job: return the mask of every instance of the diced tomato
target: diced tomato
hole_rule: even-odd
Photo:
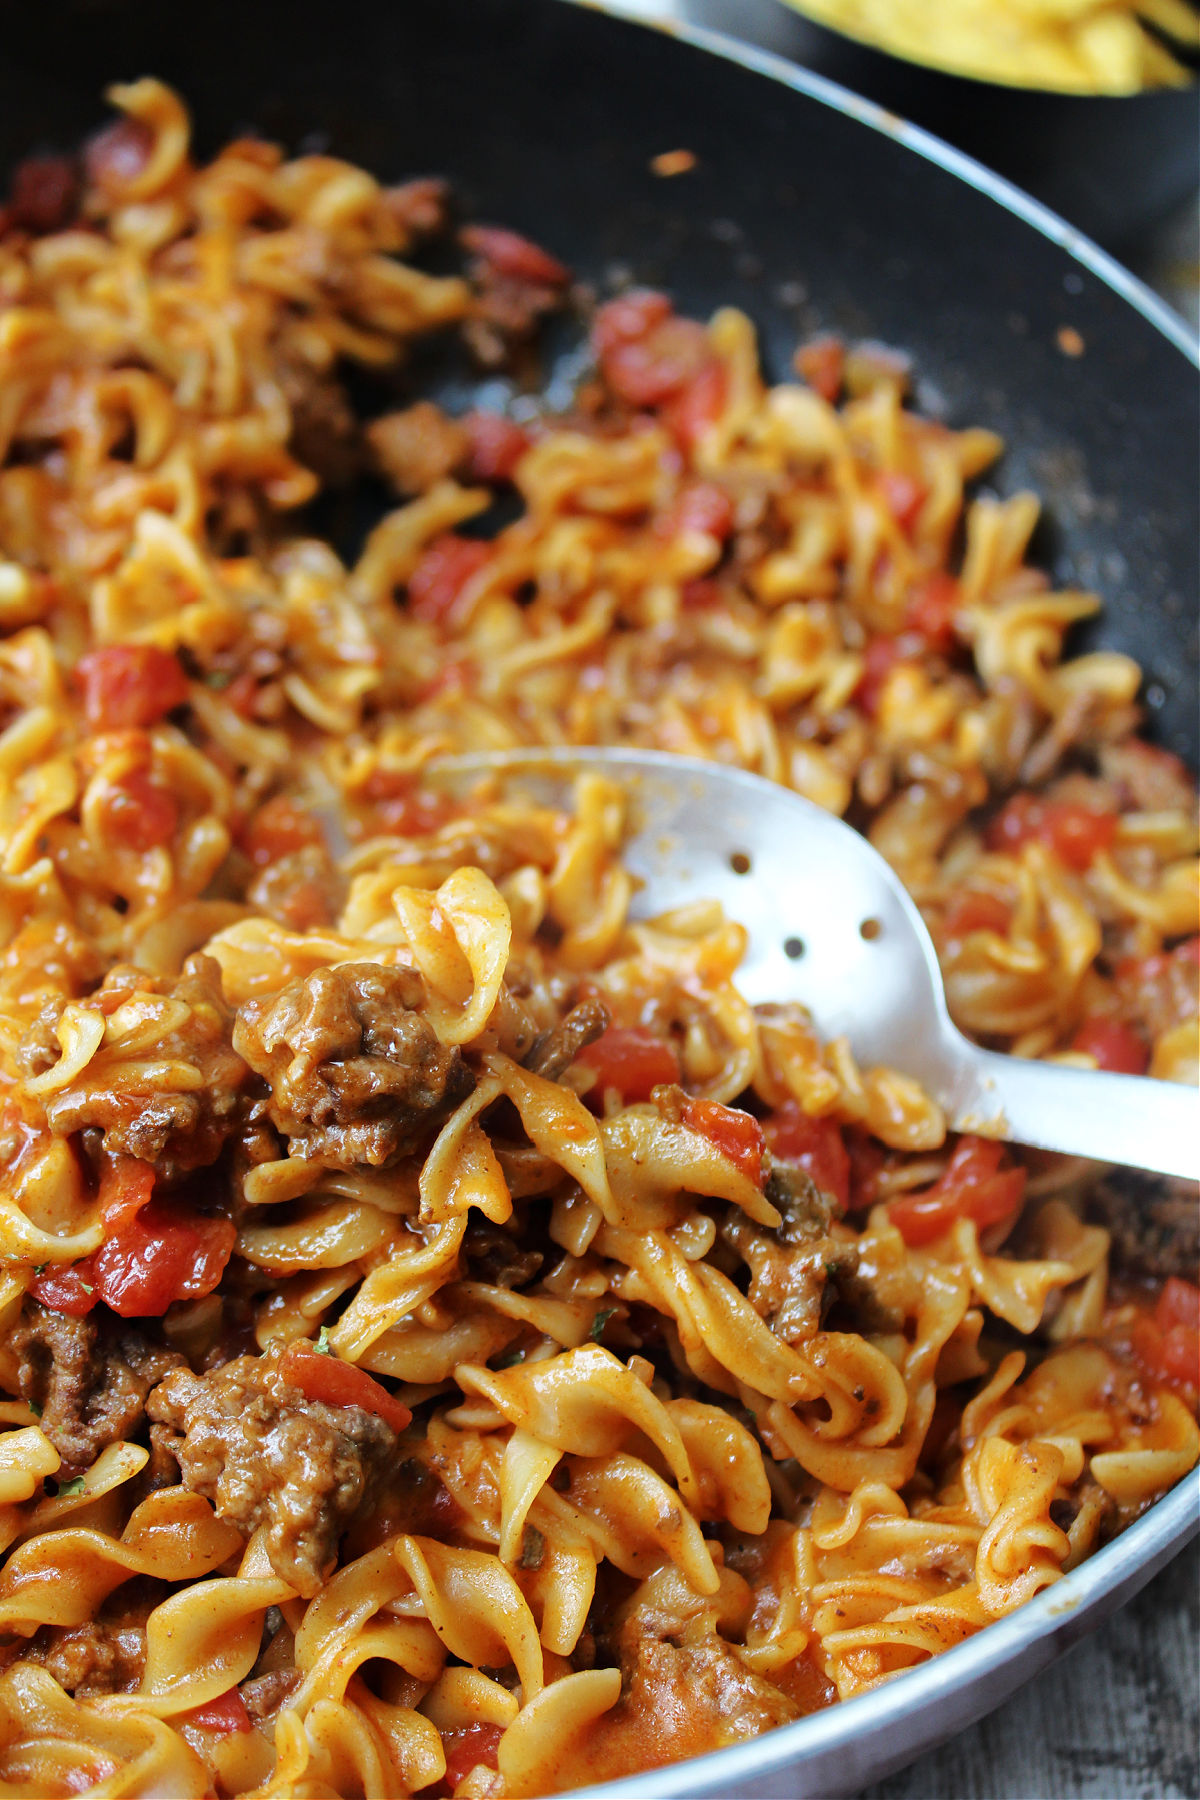
[[[889,1203],[888,1216],[911,1248],[933,1242],[951,1228],[959,1218],[969,1218],[982,1230],[1011,1218],[1022,1203],[1027,1173],[1022,1167],[1001,1167],[1006,1148],[1000,1143],[972,1136],[962,1136],[944,1173],[930,1188],[903,1196]]]
[[[448,796],[418,788],[412,775],[377,768],[368,778],[362,790],[363,798],[375,807],[381,822],[388,832],[400,836],[417,836],[436,831],[453,813],[453,803]]]
[[[282,922],[294,930],[304,932],[332,924],[334,915],[330,901],[329,884],[317,877],[295,881],[277,904],[278,914]]]
[[[99,1198],[102,1218],[107,1231],[117,1231],[135,1217],[150,1200],[153,1192],[155,1173],[152,1164],[127,1155],[114,1155],[105,1159],[99,1182]]]
[[[648,1100],[655,1086],[678,1082],[681,1073],[678,1059],[671,1045],[645,1029],[610,1026],[605,1032],[582,1050],[577,1061],[595,1073],[596,1081],[586,1098],[598,1107],[606,1090],[616,1089],[625,1105]]]
[[[299,1339],[290,1344],[281,1357],[279,1367],[281,1376],[297,1388],[311,1401],[332,1406],[356,1406],[380,1417],[397,1432],[403,1431],[411,1421],[411,1411],[399,1402],[366,1371],[333,1355],[317,1350],[308,1339]]]
[[[723,596],[718,583],[711,579],[703,577],[693,579],[684,583],[680,591],[680,604],[686,610],[699,611],[708,609],[721,603]]]
[[[704,1136],[750,1180],[761,1188],[764,1181],[764,1157],[766,1142],[762,1125],[750,1114],[714,1101],[685,1097],[681,1112],[683,1122]]]
[[[974,931],[987,930],[1003,935],[1007,932],[1011,923],[1011,907],[999,897],[990,893],[964,887],[954,891],[948,900],[943,917],[943,934],[947,940],[957,941]]]
[[[622,340],[601,356],[601,370],[611,390],[629,405],[640,408],[657,407],[679,395],[712,359],[711,345],[705,328],[697,322],[672,316],[652,328],[644,337]]]
[[[1138,1075],[1145,1074],[1149,1060],[1148,1048],[1134,1027],[1119,1020],[1097,1016],[1083,1022],[1071,1040],[1071,1048],[1092,1056],[1100,1068],[1115,1072]]]
[[[663,293],[646,289],[634,289],[602,305],[596,313],[591,330],[592,343],[597,355],[602,358],[620,344],[639,340],[672,315],[672,301]]]
[[[469,443],[465,471],[471,479],[494,483],[508,482],[530,443],[529,433],[519,424],[501,415],[483,411],[476,411],[466,415],[462,422],[468,433]]]
[[[205,1297],[217,1287],[236,1240],[236,1229],[229,1218],[200,1214],[185,1204],[153,1198],[134,1216],[120,1225],[88,1260],[97,1297],[122,1317],[161,1316],[175,1300]]]
[[[285,795],[276,795],[259,807],[239,833],[239,843],[245,853],[256,866],[265,867],[290,854],[324,844],[324,838],[319,824],[310,814]]]
[[[523,236],[506,228],[486,225],[470,225],[460,232],[460,241],[467,250],[478,257],[498,273],[516,280],[541,286],[563,287],[570,281],[570,271],[559,261],[539,246]]]
[[[763,1129],[767,1145],[773,1155],[784,1161],[799,1164],[822,1190],[834,1197],[843,1209],[848,1205],[850,1194],[850,1159],[838,1123],[832,1119],[811,1117],[793,1100],[789,1100],[764,1121]]]
[[[897,640],[891,636],[877,635],[868,642],[864,657],[865,665],[864,672],[854,691],[853,697],[866,715],[873,719],[878,709],[884,688],[892,670],[902,658]]]
[[[133,769],[115,784],[106,799],[104,811],[107,833],[124,847],[137,853],[143,853],[172,841],[178,825],[178,809],[172,797],[143,770]]]
[[[221,1737],[253,1729],[252,1722],[239,1690],[234,1686],[224,1694],[200,1706],[178,1715],[175,1722],[182,1727],[191,1726],[209,1734]]]
[[[447,533],[428,545],[410,576],[408,584],[408,606],[414,616],[428,623],[445,623],[466,584],[493,556],[491,543]]]
[[[189,689],[187,678],[176,656],[153,645],[119,644],[91,650],[80,659],[75,668],[75,678],[82,691],[86,720],[93,731],[112,731],[145,728],[161,720],[170,711],[188,701]]]
[[[84,162],[88,183],[117,196],[141,176],[148,164],[154,147],[155,137],[150,127],[137,118],[127,116],[119,119],[93,136],[85,147]]]
[[[243,719],[250,720],[254,718],[262,684],[256,676],[248,671],[244,671],[233,679],[224,691],[224,699]]]
[[[48,1265],[41,1274],[34,1274],[29,1283],[29,1290],[42,1305],[53,1311],[77,1318],[85,1317],[98,1302],[94,1284],[90,1279],[90,1258],[73,1264]]]
[[[681,531],[698,532],[725,541],[733,530],[734,504],[728,493],[717,482],[697,481],[685,485],[655,521],[655,533],[667,539]]]
[[[1132,1336],[1133,1351],[1148,1373],[1157,1378],[1194,1388],[1200,1385],[1200,1287],[1179,1277],[1170,1277],[1163,1286],[1153,1317],[1143,1314],[1136,1322]]]
[[[1115,813],[1101,811],[1075,803],[1051,801],[1030,793],[1017,793],[990,822],[984,835],[989,850],[1016,853],[1026,842],[1037,841],[1053,851],[1064,864],[1078,872],[1087,869],[1098,853],[1110,847],[1116,835],[1119,820]]]
[[[825,400],[831,404],[837,400],[843,384],[845,360],[845,345],[839,337],[826,335],[814,339],[798,348],[793,359],[797,373]]]
[[[954,620],[960,604],[960,584],[956,578],[944,571],[935,571],[917,584],[910,593],[905,612],[905,627],[921,635],[932,649],[945,652],[952,648],[955,640]]]
[[[435,1798],[451,1796],[473,1768],[481,1764],[494,1770],[498,1765],[498,1747],[504,1728],[494,1724],[481,1722],[443,1734],[443,1742],[446,1749],[446,1772],[443,1781],[429,1791]]]
[[[877,477],[877,486],[886,507],[899,529],[907,535],[911,532],[929,492],[924,483],[899,471],[884,471]]]
[[[725,365],[714,357],[704,365],[692,380],[676,395],[663,406],[660,417],[666,428],[685,451],[691,452],[709,428],[723,411],[726,403],[728,382]]]

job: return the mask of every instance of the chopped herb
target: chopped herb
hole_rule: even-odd
[[[92,1295],[95,1291],[93,1286],[86,1281],[80,1278],[80,1285],[88,1295]]]
[[[33,1266],[33,1273],[36,1277],[44,1274],[49,1265],[46,1261]]]
[[[330,1356],[334,1355],[329,1340],[329,1329],[326,1325],[322,1325],[314,1346],[315,1350],[322,1354]]]
[[[495,1358],[491,1365],[494,1370],[503,1370],[524,1362],[524,1350],[513,1350]]]
[[[543,1561],[545,1550],[545,1540],[543,1534],[536,1528],[530,1525],[525,1525],[519,1565],[523,1570],[539,1570]]]
[[[231,671],[223,669],[213,669],[206,672],[204,676],[205,684],[211,688],[219,691],[224,689],[230,685],[233,679],[233,675]]]
[[[601,1341],[608,1322],[615,1314],[617,1310],[614,1306],[598,1310],[594,1317],[589,1333],[590,1339],[598,1343]]]
[[[27,1404],[30,1410],[36,1418],[40,1419],[43,1415],[43,1410],[41,1405],[34,1401],[28,1401]]]
[[[57,1494],[58,1498],[73,1496],[83,1493],[85,1488],[85,1477],[81,1475],[58,1484]]]

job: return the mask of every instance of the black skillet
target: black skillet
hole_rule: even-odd
[[[682,310],[704,316],[719,304],[742,305],[759,324],[769,374],[786,375],[797,339],[822,328],[881,338],[914,353],[924,408],[1000,431],[1011,447],[995,479],[1001,492],[1032,486],[1048,505],[1038,551],[1057,578],[1100,590],[1107,610],[1084,640],[1127,651],[1145,666],[1147,711],[1158,738],[1197,762],[1198,377],[1181,327],[1111,262],[983,171],[909,132],[894,119],[777,61],[666,37],[557,0],[306,0],[291,6],[224,0],[185,10],[159,0],[80,0],[4,10],[0,76],[0,168],[34,148],[71,147],[104,117],[99,95],[105,83],[153,72],[177,85],[192,104],[202,153],[246,127],[355,158],[387,179],[440,171],[454,179],[464,212],[529,233],[602,290],[624,276],[670,288]],[[897,1685],[693,1766],[628,1783],[631,1795],[848,1793],[985,1712],[1151,1573],[1194,1530],[1195,1496],[1186,1483],[1051,1593]],[[683,147],[696,155],[695,171],[667,180],[650,172],[651,157]],[[462,374],[440,363],[412,373],[444,391],[461,387]],[[573,365],[568,331],[548,351],[548,374],[563,378]],[[1062,327],[1082,338],[1082,356],[1063,352]]]

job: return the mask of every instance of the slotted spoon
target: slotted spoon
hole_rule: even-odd
[[[917,908],[890,867],[858,832],[811,802],[763,778],[736,769],[661,752],[614,747],[502,751],[445,758],[429,766],[430,777],[451,783],[486,773],[514,779],[537,799],[564,804],[575,775],[588,769],[619,781],[632,796],[632,832],[623,850],[626,866],[640,882],[633,913],[645,918],[700,899],[715,898],[749,933],[747,956],[737,975],[737,985],[751,1003],[800,1001],[824,1037],[846,1036],[860,1065],[890,1064],[918,1080],[943,1108],[952,1127],[1031,1146],[1193,1179],[1200,1177],[1200,1092],[1174,1083],[1027,1060],[977,1047],[950,1020],[935,949]]]

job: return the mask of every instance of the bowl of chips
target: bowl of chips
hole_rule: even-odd
[[[1196,188],[1200,137],[1200,9],[1193,0],[787,0],[790,12],[773,0],[686,0],[689,19],[760,42],[913,120],[1005,175],[1111,249],[1126,253]]]

